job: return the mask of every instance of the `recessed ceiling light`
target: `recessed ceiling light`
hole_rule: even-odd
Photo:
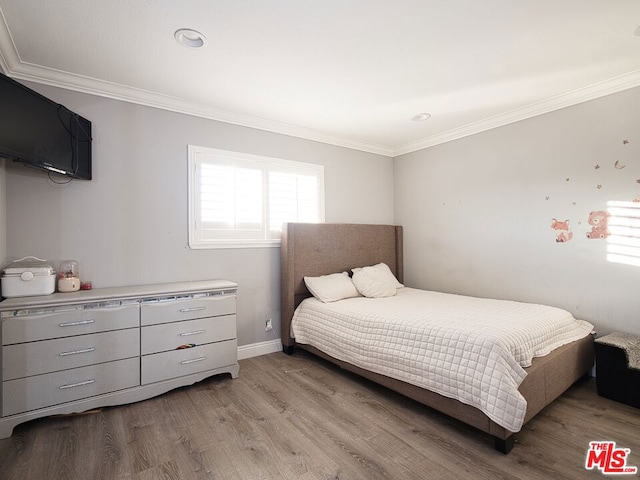
[[[421,113],[417,114],[410,119],[413,121],[419,122],[429,120],[427,119],[431,118],[431,114],[424,112],[425,113]]]
[[[207,42],[206,37],[201,33],[192,29],[178,29],[174,34],[176,41],[182,45],[189,48],[200,48],[205,46]]]

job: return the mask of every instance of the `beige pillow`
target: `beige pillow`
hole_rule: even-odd
[[[357,290],[347,272],[331,274],[317,277],[304,277],[305,284],[314,297],[323,302],[332,302],[347,298],[360,296]]]
[[[352,269],[353,275],[352,281],[358,291],[365,297],[374,298],[386,297],[396,295],[398,288],[404,287],[395,277],[388,266],[384,263],[380,263],[376,265]]]

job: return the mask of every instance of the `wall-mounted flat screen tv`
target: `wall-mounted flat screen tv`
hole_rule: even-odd
[[[6,76],[0,73],[0,156],[40,169],[65,175],[73,178],[90,180],[92,176],[91,122],[61,105],[47,98]]]

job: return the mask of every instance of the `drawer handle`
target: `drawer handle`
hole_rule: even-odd
[[[91,380],[87,380],[80,382],[76,383],[67,385],[63,385],[58,388],[62,390],[81,386],[88,385],[94,383],[95,383],[95,379],[89,379]]]
[[[206,330],[202,329],[203,330],[199,330],[188,332],[180,333],[180,336],[188,336],[201,334],[206,332]]]
[[[90,320],[85,320],[73,322],[61,323],[60,322],[59,327],[66,327],[84,325],[96,323],[94,319],[88,319]]]
[[[185,365],[193,363],[200,362],[206,360],[206,357],[204,356],[188,360],[184,360],[180,362],[181,365]]]
[[[71,351],[63,352],[59,353],[59,356],[66,356],[78,354],[87,353],[95,351],[95,347],[90,347],[82,349]]]
[[[205,310],[206,307],[202,306],[198,307],[183,308],[178,311],[181,313],[185,313],[189,312],[200,311]]]

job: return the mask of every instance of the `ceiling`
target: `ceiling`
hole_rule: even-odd
[[[389,156],[406,153],[640,85],[640,0],[394,0],[59,0],[0,0],[0,69],[12,77],[348,147]],[[175,42],[174,31],[188,27],[204,33],[208,45],[195,51]],[[412,116],[426,111],[432,115],[426,122],[411,121]]]

